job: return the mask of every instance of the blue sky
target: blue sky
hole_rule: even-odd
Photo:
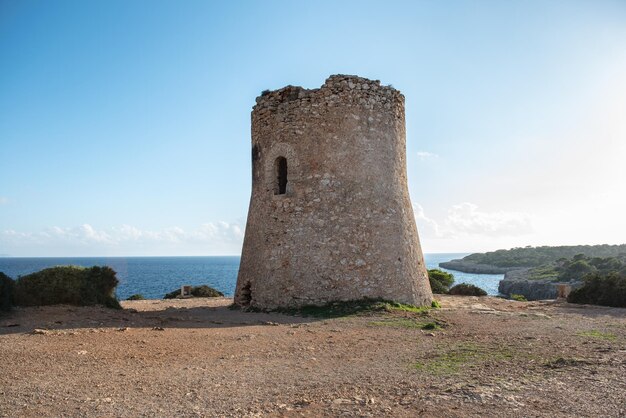
[[[275,89],[289,84],[318,88],[331,73],[357,74],[393,85],[406,95],[407,147],[409,187],[425,252],[483,251],[514,246],[625,242],[626,169],[626,4],[622,1],[450,1],[182,2],[160,1],[56,1],[0,0],[0,254],[19,256],[104,255],[200,255],[239,254],[250,194],[250,112],[256,96],[264,89]]]

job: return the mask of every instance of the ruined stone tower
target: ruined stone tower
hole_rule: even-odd
[[[418,305],[430,305],[432,297],[407,186],[405,150],[405,123],[404,96],[392,87],[381,86],[379,82],[353,76],[335,75],[328,78],[321,88],[311,90],[290,86],[260,95],[252,112],[252,193],[235,296],[235,304],[260,308],[288,307],[364,298],[380,298]]]

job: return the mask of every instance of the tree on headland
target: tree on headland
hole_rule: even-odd
[[[491,252],[470,254],[462,259],[464,261],[476,264],[481,264],[502,267],[535,267],[556,262],[558,264],[566,259],[577,261],[592,257],[602,257],[606,258],[611,257],[622,258],[626,251],[626,244],[618,245],[610,245],[605,244],[601,245],[556,246],[552,247],[548,246],[516,248],[508,250],[503,249]]]

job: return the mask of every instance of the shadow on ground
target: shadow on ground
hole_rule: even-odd
[[[221,298],[217,300],[192,300],[170,302],[157,300],[151,300],[131,302],[123,302],[124,309],[118,310],[101,307],[81,307],[62,305],[37,307],[17,308],[0,316],[0,335],[31,332],[36,329],[53,331],[97,328],[101,329],[144,328],[216,328],[287,324],[296,324],[321,320],[314,318],[306,318],[275,313],[246,312],[230,308],[231,299]],[[185,303],[192,306],[176,306]]]

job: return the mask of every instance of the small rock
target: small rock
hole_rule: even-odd
[[[124,331],[128,331],[130,329],[127,327],[120,327],[122,328],[118,328],[117,331],[124,332]]]
[[[157,327],[153,327],[152,330],[159,331],[164,331],[165,329],[165,328],[158,326]]]
[[[42,335],[46,335],[50,334],[50,331],[43,329],[34,329],[32,332],[32,334]]]

